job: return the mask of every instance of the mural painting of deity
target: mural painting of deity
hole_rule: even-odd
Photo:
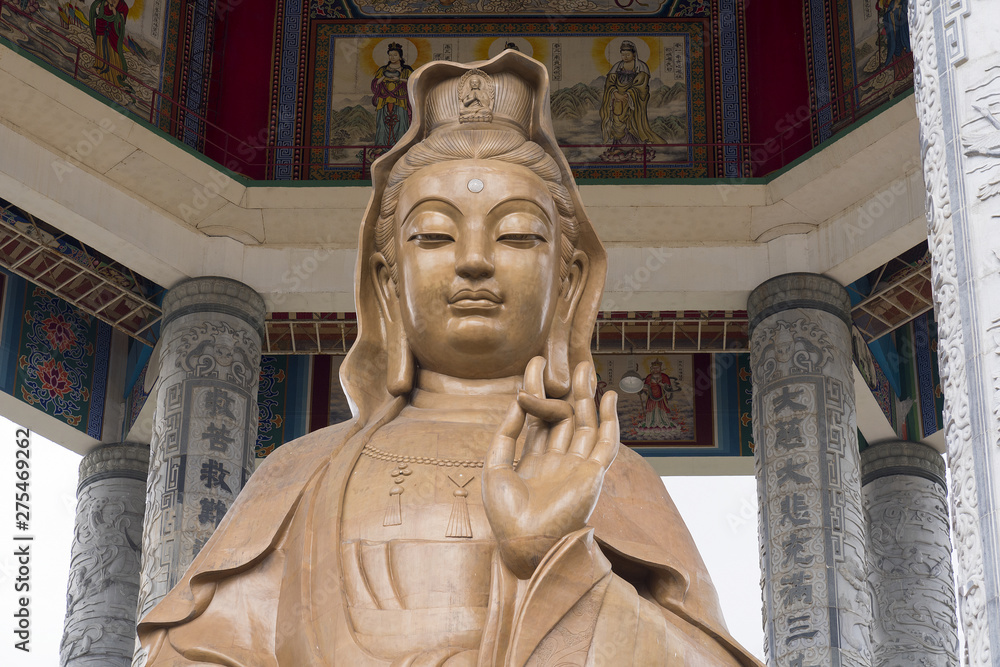
[[[172,64],[162,62],[163,42],[168,20],[168,0],[26,0],[13,5],[25,13],[4,12],[5,21],[0,24],[0,37],[65,73],[71,74],[86,86],[143,117],[148,117],[152,100],[152,91],[161,88],[161,64],[166,72]],[[62,35],[65,39],[49,39],[49,30]],[[81,48],[82,57],[76,61],[76,46]]]
[[[885,39],[885,58],[882,67],[887,67],[904,54],[911,51],[908,30],[908,0],[877,0],[876,5],[881,25],[881,32],[880,37]]]
[[[650,71],[647,63],[639,58],[635,41],[623,40],[620,47],[621,58],[606,75],[603,97],[600,109],[602,140],[612,147],[601,156],[602,161],[637,161],[643,159],[643,150],[634,145],[644,143],[661,144],[666,142],[650,128],[647,109],[650,96]],[[656,153],[647,149],[645,159],[651,159]]]
[[[406,63],[402,43],[392,42],[386,47],[387,63],[377,69],[371,82],[372,104],[376,110],[374,143],[379,153],[393,146],[409,128],[412,112],[408,105],[407,80],[414,69]]]
[[[857,100],[860,105],[886,100],[886,92],[890,98],[912,86],[911,64],[901,58],[911,52],[907,18],[909,0],[852,0],[850,17],[853,41],[855,80],[859,85]]]
[[[113,0],[94,0],[89,13],[89,25],[95,48],[96,56],[94,64],[95,69],[100,76],[111,84],[130,90],[132,89],[127,80],[128,67],[125,55],[125,26],[129,8],[124,0],[119,0],[113,5]]]
[[[640,445],[654,443],[695,444],[703,435],[710,438],[710,433],[699,435],[697,427],[695,388],[692,380],[695,376],[694,355],[671,354],[635,358],[612,355],[596,357],[598,395],[614,388],[619,394],[618,411],[623,442]],[[628,372],[637,372],[642,381],[642,386],[637,393],[626,393],[618,386],[622,378]]]
[[[678,378],[667,375],[664,371],[662,360],[656,359],[650,363],[650,372],[644,379],[644,388],[638,393],[644,404],[644,411],[643,428],[650,428],[662,427],[667,428],[673,428],[677,425],[672,417],[669,402],[675,392],[681,389]]]

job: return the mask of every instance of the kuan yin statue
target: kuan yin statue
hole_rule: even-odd
[[[686,528],[656,473],[636,454],[620,445],[614,392],[607,392],[597,409],[590,339],[605,279],[607,257],[586,215],[551,126],[547,73],[541,63],[508,50],[487,63],[429,63],[410,77],[414,121],[402,140],[373,165],[374,192],[361,229],[356,284],[360,336],[343,365],[342,383],[357,416],[282,446],[258,470],[179,584],[142,620],[138,632],[150,665],[471,667],[536,665],[669,666],[758,665],[728,634],[712,582]]]

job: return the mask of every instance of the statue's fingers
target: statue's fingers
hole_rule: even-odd
[[[536,356],[529,361],[524,374],[524,391],[541,399],[545,398],[543,371],[546,365],[546,361],[544,357]]]
[[[546,424],[534,416],[529,414],[526,419],[524,428],[525,438],[524,445],[520,459],[523,461],[530,456],[543,454],[545,450],[545,446],[549,429]]]
[[[531,394],[522,391],[518,393],[517,401],[525,412],[535,417],[540,421],[552,425],[548,429],[545,439],[547,446],[546,451],[564,452],[568,450],[574,429],[573,407],[566,401],[558,399],[541,399]],[[532,449],[534,453],[542,453],[541,444],[536,444]],[[544,430],[544,426],[539,423],[539,434]]]
[[[557,452],[561,454],[566,453],[569,449],[575,433],[575,418],[570,411],[569,417],[554,424],[549,431],[547,442],[548,446],[546,451],[553,452]]]
[[[613,391],[607,391],[602,398],[600,409],[600,415],[601,423],[599,429],[599,436],[590,457],[598,462],[606,469],[611,465],[617,454],[620,443],[620,435],[617,411],[617,393]]]
[[[573,417],[573,406],[565,400],[540,398],[530,393],[522,391],[517,394],[517,402],[524,412],[534,416],[545,422],[556,423]]]
[[[598,418],[594,395],[596,387],[596,376],[592,362],[582,362],[575,368],[572,385],[573,389],[575,424],[575,431],[569,453],[588,458],[597,438],[598,428]]]
[[[492,468],[512,468],[514,460],[517,439],[524,425],[525,419],[525,413],[516,400],[512,401],[511,405],[495,434],[488,450],[484,466],[488,470]]]

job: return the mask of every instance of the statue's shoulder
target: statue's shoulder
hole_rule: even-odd
[[[608,471],[604,487],[604,491],[615,497],[634,499],[669,499],[661,479],[644,457],[623,444],[620,447],[615,460]]]
[[[352,419],[348,421],[326,427],[303,436],[282,445],[269,454],[250,479],[250,484],[257,486],[264,485],[268,487],[285,479],[301,479],[304,469],[312,470],[343,447],[355,430],[356,420]]]

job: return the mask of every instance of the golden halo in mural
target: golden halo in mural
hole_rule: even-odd
[[[638,59],[648,63],[650,56],[651,49],[643,38],[635,36],[630,36],[626,37],[614,38],[610,40],[605,48],[605,56],[609,65],[614,65],[623,59],[620,52],[623,42],[628,42],[634,45]]]
[[[490,45],[488,51],[488,57],[492,58],[500,53],[507,48],[508,43],[513,44],[518,51],[528,56],[534,56],[534,49],[531,43],[526,39],[522,37],[512,36],[502,36],[494,40]]]
[[[395,37],[380,40],[374,46],[371,53],[372,60],[376,69],[387,64],[388,60],[387,50],[390,44],[398,44],[402,49],[403,55],[403,59],[407,65],[415,69],[418,65],[415,64],[418,58],[418,47],[408,39]]]

